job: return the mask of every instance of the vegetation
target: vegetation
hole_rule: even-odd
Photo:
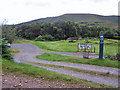
[[[90,43],[91,41],[92,47],[92,52],[94,52],[94,45],[96,46],[95,51],[96,54],[100,53],[99,52],[99,39],[95,38],[90,38],[92,39],[88,38],[84,38],[84,39],[76,41],[75,43],[69,43],[69,42],[68,40],[64,41],[66,40],[56,41],[37,41],[29,40],[31,43],[37,46],[42,49],[50,50],[50,51],[65,52],[76,52],[78,51],[77,48],[77,44],[80,43],[85,43],[89,41]],[[104,42],[104,50],[103,54],[109,56],[116,56],[116,55],[118,52],[118,40],[110,39],[105,39]],[[85,50],[78,50],[80,51],[84,51]],[[114,43],[115,42],[117,43]]]
[[[30,44],[31,42],[29,40],[23,39],[17,39],[12,43],[26,43]]]
[[[20,51],[16,49],[10,48],[9,47],[10,54],[15,54],[20,53]]]
[[[100,33],[104,33],[104,36],[107,38],[116,38],[118,39],[120,34],[120,30],[116,29],[106,28],[107,27],[94,26],[80,25],[74,22],[68,21],[57,21],[59,22],[49,23],[37,23],[25,24],[18,26],[17,25],[17,30],[16,30],[18,38],[19,37],[21,37],[26,39],[35,40],[39,40],[43,41],[43,39],[46,40],[50,40],[48,41],[55,40],[64,40],[70,37],[84,37],[82,38],[87,37],[99,37]],[[40,37],[41,36],[43,37]]]
[[[30,65],[19,63],[10,62],[10,61],[3,59],[2,64],[3,73],[13,73],[19,75],[26,76],[30,76],[38,78],[44,78],[45,80],[52,81],[56,80],[61,81],[67,82],[69,83],[80,84],[82,86],[88,86],[96,88],[113,88],[115,87],[105,85],[103,84],[98,84],[90,81],[84,80],[74,77],[62,74],[61,74],[51,71],[41,68]]]
[[[98,59],[87,59],[76,57],[67,56],[63,56],[58,54],[48,53],[44,53],[44,54],[36,56],[36,58],[43,60],[50,61],[56,61],[63,62],[78,63],[86,64],[95,65],[107,67],[111,67],[118,68],[118,61],[114,61],[107,59],[100,60]]]
[[[2,38],[3,38],[9,42],[10,43],[11,43],[17,38],[16,33],[16,28],[14,26],[10,26],[4,25],[2,27]]]
[[[9,42],[10,43],[24,43],[32,43],[37,46],[43,49],[46,49],[51,51],[68,52],[77,52],[77,43],[80,43],[91,42],[93,46],[96,45],[96,54],[98,54],[99,50],[99,44],[96,44],[100,41],[87,38],[88,37],[92,37],[99,38],[100,33],[104,33],[104,37],[109,39],[110,40],[105,40],[104,51],[104,55],[111,56],[115,56],[118,52],[118,43],[117,39],[120,39],[120,30],[116,28],[112,29],[114,28],[104,27],[104,22],[103,24],[102,22],[103,25],[98,25],[100,20],[100,22],[104,21],[101,19],[98,21],[98,18],[97,20],[98,22],[94,21],[94,23],[98,23],[94,26],[90,20],[89,20],[87,24],[83,24],[87,21],[80,21],[76,23],[74,20],[65,20],[65,16],[63,20],[63,21],[48,22],[51,20],[49,20],[44,22],[40,22],[17,25],[3,25],[2,28],[2,35],[4,39],[0,43],[0,49],[2,50],[1,55],[3,59],[3,72],[13,73],[21,75],[26,75],[35,77],[39,78],[43,78],[43,77],[48,80],[64,80],[65,82],[78,83],[82,85],[100,88],[101,87],[109,87],[111,86],[102,85],[91,82],[90,82],[73,77],[46,70],[46,69],[35,67],[33,66],[20,63],[20,64],[8,61],[9,60],[13,60],[13,58],[11,54],[19,53],[19,51],[14,49],[8,49],[10,48],[5,45]],[[37,58],[49,61],[61,61],[66,62],[79,63],[95,65],[109,67],[113,67],[117,68],[118,66],[118,62],[107,59],[100,60],[96,59],[84,59],[76,57],[64,56],[62,56],[57,54],[53,54],[45,53],[45,54],[38,56],[37,57]],[[65,41],[65,40],[70,37],[80,37],[84,38],[84,39],[80,41],[76,41],[75,43],[69,43],[69,41]],[[113,16],[111,21],[109,18],[108,17],[105,22],[110,27],[112,21],[112,25],[114,21]],[[27,39],[29,40],[20,40],[14,41],[17,37]],[[107,23],[107,22],[107,19],[111,22]],[[62,41],[57,41],[57,40],[61,40]],[[71,79],[72,77],[72,81],[70,81]],[[115,21],[116,23],[116,18]],[[117,40],[112,40],[115,39]]]
[[[26,62],[39,65],[42,66],[49,67],[62,68],[75,71],[79,72],[88,73],[94,75],[98,75],[105,76],[118,78],[118,75],[112,74],[107,74],[103,72],[99,72],[88,70],[86,70],[75,68],[65,66],[55,65],[48,64],[40,63],[39,63],[27,61]]]
[[[92,14],[65,14],[60,16],[54,17],[50,17],[38,19],[28,22],[24,23],[21,24],[37,23],[43,23],[47,22],[51,23],[56,22],[61,20],[65,21],[69,21],[76,22],[81,25],[97,26],[103,26],[107,27],[116,28],[118,27],[118,16],[104,16]],[[19,25],[21,25],[20,23]]]
[[[0,44],[0,48],[2,48],[2,53],[1,51],[2,58],[8,59],[9,60],[13,60],[13,58],[11,54],[10,53],[9,47],[5,45],[8,43],[6,40],[2,39]]]

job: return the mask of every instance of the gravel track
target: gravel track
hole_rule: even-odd
[[[91,65],[79,64],[72,63],[60,62],[47,61],[41,60],[35,58],[36,55],[41,55],[46,52],[44,52],[37,47],[31,44],[13,44],[12,43],[11,48],[17,49],[21,51],[21,53],[17,54],[14,55],[14,61],[18,63],[22,63],[31,64],[24,61],[27,61],[41,63],[49,64],[58,65],[70,67],[77,68],[85,70],[89,70],[103,72],[107,73],[108,71],[111,74],[118,74],[118,69],[114,68],[103,67]],[[93,75],[85,73],[73,71],[72,70],[60,69],[62,68],[47,67],[47,68],[43,66],[32,64],[32,65],[48,69],[49,70],[64,74],[72,76],[72,73],[75,77],[83,79],[90,81],[96,82],[98,83],[110,85],[118,87],[118,79],[116,78],[112,78],[104,76]],[[60,52],[48,52],[50,53],[54,53],[64,55],[73,56],[77,56],[78,58],[78,54],[74,53]],[[90,55],[94,57],[96,56],[92,55]]]

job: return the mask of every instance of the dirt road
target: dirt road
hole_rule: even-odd
[[[48,61],[40,60],[35,58],[35,56],[43,54],[44,52],[37,47],[31,44],[12,44],[12,46],[11,47],[15,49],[17,49],[21,51],[21,53],[17,54],[14,55],[14,61],[18,63],[22,63],[31,64],[24,61],[28,61],[40,63],[51,64],[64,66],[77,68],[85,70],[89,70],[103,72],[107,72],[105,73],[109,72],[111,74],[118,74],[118,69],[114,68],[103,67],[90,65],[79,64],[71,63],[58,62]],[[98,83],[105,84],[118,87],[118,80],[117,78],[113,78],[104,76],[93,75],[85,73],[73,71],[72,70],[68,70],[59,68],[49,67],[46,68],[46,67],[34,64],[32,64],[32,65],[48,69],[49,70],[64,74],[66,74],[72,76],[73,73],[74,77],[81,78],[79,79],[84,79],[90,81],[92,81]],[[56,52],[51,52],[54,53],[64,55],[73,56],[77,56],[77,54],[73,53]],[[92,56],[94,57],[93,54]],[[50,51],[49,53],[51,53]]]

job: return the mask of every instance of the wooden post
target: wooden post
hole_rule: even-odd
[[[85,46],[84,50],[86,53],[86,44],[83,45]]]
[[[79,53],[79,44],[78,42],[77,49]]]
[[[92,52],[92,43],[91,45],[91,54]]]

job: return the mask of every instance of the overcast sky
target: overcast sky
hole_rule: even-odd
[[[57,16],[68,13],[87,13],[103,15],[118,15],[118,1],[120,0],[0,0],[0,23],[2,23],[5,18],[7,22],[5,23],[10,24],[15,24],[32,20],[42,18],[48,17]]]

